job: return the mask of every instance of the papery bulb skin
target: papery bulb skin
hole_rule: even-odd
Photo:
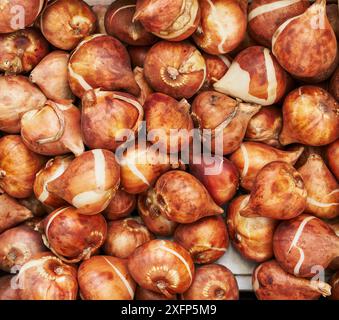
[[[158,131],[160,133],[155,135],[152,142],[157,144],[164,152],[171,153],[178,153],[189,146],[192,141],[191,130],[194,128],[192,119],[190,113],[190,105],[187,100],[183,99],[179,102],[167,95],[160,93],[154,93],[148,97],[144,104],[146,127],[147,132],[151,134]]]
[[[163,300],[177,300],[177,299],[176,295],[172,295],[171,297],[166,297],[165,295],[148,290],[138,286],[135,293],[135,300],[140,301],[145,301],[152,300],[150,301]],[[0,279],[0,284],[1,282],[1,277]]]
[[[154,188],[148,189],[146,203],[146,209],[157,214],[158,212],[166,215],[168,219],[182,224],[192,223],[204,217],[223,214],[223,209],[215,203],[202,183],[192,175],[183,171],[173,170],[162,175],[157,181]],[[176,190],[182,190],[179,194]]]
[[[261,108],[261,106],[242,102],[231,98],[221,93],[213,91],[206,91],[199,94],[194,100],[192,107],[192,117],[196,125],[202,132],[203,139],[210,139],[212,153],[227,155],[238,149],[244,138],[249,121]],[[211,130],[211,133],[206,132],[204,137],[204,130]]]
[[[161,293],[168,297],[178,293],[184,293],[190,286],[194,278],[194,265],[190,255],[183,247],[169,240],[152,240],[137,248],[129,258],[128,263],[128,268],[132,276],[137,283],[137,284],[146,289],[159,293]]]
[[[1,192],[0,197],[0,234],[6,230],[11,228],[33,217],[33,213],[28,209],[22,205],[13,198],[4,193]]]
[[[198,0],[175,0],[170,3],[163,0],[137,0],[136,12],[133,18],[134,21],[138,21],[150,32],[163,39],[173,41],[181,41],[191,36],[198,26],[200,19],[200,8]]]
[[[136,9],[136,0],[119,0],[113,2],[108,9],[105,16],[105,29],[108,34],[117,38],[121,41],[129,45],[140,46],[145,46],[154,44],[157,40],[156,36],[146,30],[140,22],[133,19]]]
[[[288,75],[285,71],[279,64],[269,49],[261,46],[253,46],[245,49],[236,56],[226,74],[219,81],[214,84],[214,89],[219,92],[235,97],[247,102],[258,104],[264,106],[272,105],[280,101],[288,89],[290,84],[290,80]]]
[[[273,242],[273,247],[275,256],[280,266],[287,272],[301,278],[310,278],[327,268],[334,259],[339,256],[339,238],[328,224],[314,216],[303,214],[294,219],[282,222],[275,231]]]
[[[0,301],[11,300],[20,300],[19,294],[19,290],[13,286],[13,280],[15,280],[15,276],[7,275],[5,276],[0,277]]]
[[[34,153],[26,147],[21,137],[17,135],[8,135],[0,138],[0,187],[9,195],[15,198],[26,198],[33,194],[33,185],[36,173],[44,166],[45,158]]]
[[[239,213],[245,206],[249,199],[249,196],[242,195],[234,199],[230,204],[228,208],[226,221],[229,233],[233,246],[240,252],[242,256],[249,260],[256,262],[262,262],[271,259],[273,256],[273,235],[278,221],[270,218],[260,217],[244,217]]]
[[[106,150],[96,149],[84,153],[72,161],[63,174],[47,184],[47,190],[71,204],[76,208],[80,214],[94,215],[99,213],[106,209],[119,186],[120,180],[120,169],[113,153]]]
[[[50,43],[57,48],[63,50],[71,50],[75,48],[80,41],[95,32],[96,26],[96,16],[88,4],[81,0],[56,0],[47,5],[40,17],[40,27],[43,34]]]
[[[81,134],[81,126],[80,122],[81,114],[79,109],[72,104],[64,105],[48,100],[40,110],[32,110],[25,113],[21,119],[21,135],[24,142],[30,150],[42,155],[51,156],[63,155],[71,152],[78,156],[84,152],[84,146]]]
[[[106,221],[102,215],[80,215],[74,207],[67,207],[56,210],[47,216],[42,223],[43,227],[43,238],[45,243],[56,256],[67,263],[78,263],[79,261],[89,259],[105,242],[107,231],[107,226]]]
[[[141,222],[140,218],[127,218],[121,220],[113,221],[108,224],[107,238],[104,244],[103,251],[104,249],[105,254],[119,258],[126,259],[133,254],[136,248],[145,243],[155,238],[148,230],[145,225]]]
[[[72,92],[81,99],[85,92],[92,89],[100,88],[104,91],[123,90],[136,96],[141,92],[136,82],[131,68],[130,61],[127,50],[120,41],[110,36],[97,34],[86,38],[82,41],[72,53],[68,65],[68,72],[69,82]]]
[[[49,46],[47,42],[38,30],[31,28],[21,30],[8,34],[0,35],[0,71],[1,71],[7,74],[17,74],[30,72],[49,52]]]
[[[92,149],[106,149],[114,151],[129,138],[132,138],[132,133],[137,134],[140,128],[144,113],[141,105],[135,97],[129,94],[121,92],[110,91],[102,91],[98,89],[87,91],[84,95],[82,101],[82,107],[81,120],[82,134],[85,144]],[[130,130],[131,133],[127,137],[125,130]]]
[[[339,103],[326,91],[320,87],[312,86],[303,86],[289,93],[284,102],[283,109],[283,128],[280,137],[281,144],[286,145],[293,143],[300,143],[312,146],[323,146],[331,143],[339,138]]]
[[[34,193],[36,197],[40,202],[49,207],[54,208],[59,208],[64,206],[68,203],[59,197],[51,193],[47,189],[47,184],[61,176],[72,162],[74,158],[73,156],[63,156],[61,157],[56,157],[48,161],[43,169],[40,170],[36,175],[34,183]]]
[[[255,294],[259,300],[317,300],[322,296],[327,297],[331,292],[331,287],[327,283],[316,280],[303,279],[290,274],[283,270],[275,260],[271,260],[263,263],[254,270],[252,278],[252,283]]]
[[[133,68],[138,67],[143,68],[144,66],[144,62],[146,58],[147,54],[151,47],[147,46],[130,46],[127,48],[130,57]]]
[[[113,221],[128,217],[136,208],[136,196],[119,189],[112,198],[110,204],[102,213],[108,221],[109,220]]]
[[[189,166],[191,174],[197,178],[205,187],[217,205],[221,206],[231,200],[237,192],[239,185],[239,174],[238,170],[234,164],[226,158],[216,155],[212,156],[205,154],[197,156],[195,154]]]
[[[304,151],[304,147],[298,147],[294,150],[286,151],[280,150],[262,143],[254,142],[245,142],[241,144],[240,148],[233,153],[230,157],[230,160],[235,164],[238,169],[240,173],[240,183],[243,188],[250,191],[253,187],[254,181],[257,174],[263,167],[271,162],[276,161],[284,161],[292,165],[294,165]]]
[[[57,50],[52,52],[43,58],[40,62],[32,71],[29,78],[31,82],[37,85],[46,96],[53,101],[63,103],[67,102],[71,102],[74,100],[74,96],[69,86],[68,81],[68,71],[67,67],[70,54],[66,52]]]
[[[204,264],[213,263],[224,255],[228,248],[229,244],[228,231],[222,217],[217,217],[207,217],[191,224],[182,224],[177,227],[174,234],[174,241],[176,242],[186,249],[191,255],[194,262],[198,264]]]
[[[186,292],[181,295],[181,300],[239,300],[239,290],[237,282],[235,277],[230,270],[223,266],[218,264],[209,264],[197,268],[196,271],[194,280],[190,288]]]
[[[201,9],[201,21],[196,31],[193,36],[194,41],[201,49],[210,54],[216,55],[230,52],[239,46],[245,36],[247,24],[247,0],[246,3],[246,8],[241,4],[246,2],[238,0],[203,0],[199,2]]]
[[[308,213],[323,219],[332,219],[339,216],[339,186],[337,181],[328,168],[321,157],[316,154],[311,154],[308,158],[307,162],[304,165],[298,169],[303,179],[307,193],[307,206],[305,210]]]
[[[22,115],[27,111],[40,109],[46,101],[46,97],[35,85],[31,84],[26,77],[19,75],[17,76],[0,76],[0,86],[2,89],[0,92],[0,130],[1,130],[7,133],[19,133],[21,127],[20,123]]]
[[[136,287],[135,281],[133,280],[127,267],[127,260],[109,256],[95,256],[84,262],[80,265],[78,273],[78,281],[82,300],[133,300]]]
[[[337,42],[335,34],[326,15],[326,0],[317,0],[302,14],[292,18],[284,22],[275,32],[272,39],[272,51],[281,66],[293,76],[308,82],[320,82],[327,79],[331,74],[336,66],[337,58]],[[304,55],[307,50],[308,54]]]
[[[77,271],[76,267],[63,263],[61,260],[50,253],[42,253],[36,255],[21,268],[19,273],[14,280],[19,288],[20,300],[76,300],[78,294]]]
[[[338,301],[339,299],[339,271],[332,276],[332,277],[329,283],[332,286],[331,295],[329,298],[330,300],[334,300]]]
[[[250,3],[248,10],[248,29],[251,36],[256,42],[268,48],[271,48],[272,38],[275,32],[286,20],[303,14],[310,5],[309,0],[300,0],[298,1],[290,0],[282,2],[275,0],[255,0]]]
[[[26,27],[32,25],[39,15],[43,8],[46,0],[33,0],[29,2],[25,0],[15,0],[13,1],[2,1],[1,5],[0,28],[0,33],[9,33]]]
[[[198,92],[205,82],[206,76],[206,64],[203,57],[196,47],[188,42],[173,43],[165,41],[161,41],[154,45],[148,52],[144,64],[144,74],[147,81],[156,92],[160,92],[168,95],[176,99],[188,99]]]
[[[165,214],[158,211],[153,211],[146,207],[149,201],[145,194],[141,194],[138,197],[137,205],[138,203],[138,212],[144,223],[151,232],[156,235],[161,236],[168,237],[173,235],[178,225],[176,222],[169,220]]]
[[[337,101],[338,103],[339,99],[339,66],[333,74],[330,81],[329,88],[329,92]]]
[[[105,27],[105,16],[109,6],[107,5],[101,4],[97,4],[90,7],[96,16],[97,21],[97,25],[96,32],[94,33],[107,34]]]
[[[144,105],[146,100],[153,92],[152,88],[150,86],[146,80],[144,75],[144,71],[143,68],[139,67],[135,67],[133,71],[135,79],[140,89],[140,93],[137,97],[137,99],[142,106]]]
[[[339,139],[337,139],[337,140],[328,146],[327,145],[326,150],[325,152],[329,167],[334,175],[336,176],[337,180],[339,180]]]
[[[119,162],[121,170],[121,188],[125,191],[131,194],[139,194],[147,190],[154,185],[156,181],[162,174],[171,169],[170,158],[166,153],[161,153],[149,144],[144,145],[142,144],[137,144],[137,145],[129,147],[123,152],[119,158]]]
[[[48,250],[44,245],[40,234],[27,226],[21,224],[20,226],[9,229],[0,235],[0,269],[4,271],[12,273],[16,273],[20,268],[23,265],[28,261],[36,254],[46,251]]]
[[[334,3],[326,5],[326,12],[328,19],[337,38],[338,40],[339,38],[339,15],[338,4],[335,4]]]
[[[292,219],[301,214],[306,209],[307,203],[307,194],[306,187],[301,174],[291,165],[285,162],[277,161],[268,164],[259,171],[255,179],[248,202],[242,210],[240,210],[240,214],[245,217],[256,217],[260,216],[280,220],[287,220]]]

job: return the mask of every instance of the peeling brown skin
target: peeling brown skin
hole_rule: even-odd
[[[254,292],[259,300],[316,300],[321,297],[321,293],[316,289],[311,287],[311,281],[307,279],[298,278],[284,271],[275,260],[271,260],[260,265],[254,270],[252,281],[254,287],[256,283],[259,283],[259,287]]]
[[[326,156],[328,163],[329,167],[334,175],[336,176],[337,180],[339,180],[339,139],[338,139],[328,146],[326,148]]]
[[[246,205],[240,212],[241,215],[247,217],[255,217],[260,216],[280,220],[288,220],[294,218],[302,213],[305,209],[307,205],[307,191],[301,175],[293,166],[285,162],[277,161],[268,164],[259,171],[254,182],[249,201]]]
[[[298,170],[302,176],[308,196],[313,199],[322,203],[339,203],[339,193],[334,191],[339,189],[339,185],[336,179],[332,174],[320,156],[316,154],[311,154],[308,158],[307,162],[300,168]],[[323,219],[331,219],[339,217],[339,206],[335,205],[327,207],[321,207],[307,203],[306,212]]]
[[[165,295],[158,293],[154,292],[150,290],[145,289],[139,286],[138,285],[136,291],[135,296],[135,300],[140,301],[145,301],[149,300],[153,301],[160,300],[177,300],[176,294],[170,297],[166,297]],[[1,277],[0,280],[1,282]]]
[[[188,42],[175,43],[166,41],[161,41],[154,45],[148,52],[144,64],[144,74],[146,79],[154,90],[154,91],[164,93],[174,98],[179,99],[185,98],[188,99],[192,97],[201,87],[206,77],[204,70],[203,70],[206,66],[203,58],[194,45],[193,45]],[[193,64],[187,62],[193,55],[197,57]],[[175,72],[173,76],[168,70]]]
[[[137,0],[119,0],[112,3],[108,9],[105,15],[105,29],[108,34],[117,37],[121,41],[125,42],[129,45],[140,46],[146,46],[154,44],[158,38],[151,33],[145,30],[142,24],[138,21],[133,21],[133,17],[137,8],[130,5],[136,5]],[[120,8],[127,6],[129,6],[123,9]]]
[[[284,102],[283,109],[283,129],[280,135],[280,141],[284,146],[292,143],[300,143],[312,146],[323,146],[331,143],[339,138],[339,103],[324,89],[314,86],[303,86],[289,93]]]
[[[100,88],[107,91],[123,90],[136,96],[141,92],[134,78],[130,63],[130,59],[127,51],[120,41],[110,36],[103,35],[92,39],[84,44],[80,45],[76,51],[71,56],[69,63],[75,73],[83,77],[86,82],[93,88]],[[69,81],[72,92],[80,98],[84,95],[85,91],[75,78],[69,74]]]
[[[136,206],[136,196],[119,189],[114,196],[111,201],[109,205],[102,213],[105,217],[106,219],[114,221],[114,220],[118,220],[124,218],[128,216],[135,210]]]
[[[206,80],[202,89],[203,90],[212,90],[213,88],[213,84],[219,80],[225,75],[229,68],[222,59],[218,56],[212,55],[206,53],[202,53],[206,63]],[[231,58],[227,57],[226,58],[231,62]]]
[[[329,298],[330,300],[334,300],[338,301],[339,299],[339,271],[332,276],[332,277],[329,283],[332,287],[331,296]]]
[[[304,278],[310,278],[317,274],[318,271],[313,269],[314,266],[320,266],[326,269],[335,258],[339,256],[339,237],[337,237],[334,231],[324,222],[317,218],[315,218],[306,224],[300,237],[297,246],[304,251],[304,259],[298,276]],[[291,274],[294,274],[294,269],[300,259],[300,251],[294,246],[289,253],[289,251],[291,244],[300,225],[305,219],[312,216],[306,214],[302,214],[296,218],[281,223],[278,227],[274,235],[273,246],[275,256],[278,262],[283,269]]]
[[[230,270],[223,266],[218,264],[211,264],[203,266],[197,268],[194,280],[191,286],[185,293],[181,295],[182,300],[239,300],[239,290],[238,285],[236,279]]]
[[[19,290],[14,288],[12,288],[12,282],[15,281],[15,276],[8,275],[0,277],[0,301],[9,300],[20,300],[19,294]]]
[[[261,262],[271,259],[273,256],[273,235],[278,221],[269,218],[257,217],[252,217],[248,218],[240,215],[240,209],[243,202],[246,198],[246,196],[239,196],[230,203],[228,208],[226,221],[229,234],[233,244],[243,257],[252,261]]]
[[[56,216],[50,224],[47,231],[47,225],[53,216],[59,209],[53,212],[45,218],[43,222],[44,232],[50,248],[60,259],[66,262],[70,262],[75,263],[91,256],[99,248],[103,245],[106,238],[107,230],[107,226],[106,221],[101,214],[89,216],[89,215],[80,215],[75,208],[70,207]],[[83,251],[87,249],[90,251],[84,256]]]
[[[295,150],[287,151],[280,150],[262,143],[254,142],[244,142],[243,144],[246,148],[248,154],[249,160],[249,167],[248,171],[246,175],[242,177],[240,183],[243,188],[250,191],[252,189],[255,178],[258,172],[267,164],[274,161],[284,161],[292,165],[294,165],[305,149],[302,147],[297,147]],[[239,148],[230,156],[230,160],[235,164],[241,174],[245,165],[245,161],[241,149]]]
[[[77,0],[57,0],[48,5],[41,15],[40,24],[42,32],[47,40],[54,46],[63,50],[73,50],[81,40],[87,36],[88,36],[95,32],[97,19],[96,16],[88,4],[83,1]]]
[[[337,101],[338,103],[339,99],[339,68],[338,66],[336,70],[333,74],[330,81],[329,87],[329,91],[332,95]]]
[[[9,229],[0,235],[0,269],[7,272],[17,272],[19,269],[12,270],[13,267],[20,267],[32,258],[35,254],[47,251],[47,249],[44,245],[40,234],[29,227],[24,225],[20,225],[20,226]]]
[[[257,16],[249,21],[248,26],[248,30],[252,38],[258,43],[270,49],[273,35],[278,28],[282,24],[289,19],[304,13],[310,4],[308,0],[301,0],[301,1],[279,9],[272,10],[263,14]],[[261,6],[277,2],[277,0],[253,0],[249,5],[248,13]]]
[[[146,80],[144,75],[144,71],[143,68],[137,67],[133,69],[133,71],[135,79],[140,89],[140,93],[137,97],[137,99],[141,105],[142,106],[144,105],[146,100],[153,92],[152,88],[150,86]]]
[[[151,47],[145,46],[129,46],[127,49],[130,57],[133,68],[138,67],[139,67],[143,68],[145,59],[146,59],[147,54]]]
[[[29,28],[24,30],[20,30],[10,34],[0,35],[0,70],[8,74],[17,74],[30,72],[49,52],[49,47],[48,43],[39,31],[33,28]]]

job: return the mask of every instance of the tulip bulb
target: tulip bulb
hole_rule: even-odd
[[[144,66],[144,62],[146,58],[148,52],[150,48],[149,46],[130,46],[126,49],[128,49],[129,57],[130,55],[132,65],[134,68],[137,67],[143,68]]]
[[[329,167],[337,179],[338,181],[339,179],[339,139],[337,139],[337,140],[328,146],[326,148],[326,155]]]
[[[330,81],[329,88],[329,92],[338,102],[339,100],[339,66],[333,74]]]
[[[137,201],[136,200],[136,196],[119,189],[112,198],[110,203],[108,207],[102,212],[106,219],[109,220],[117,220],[128,217],[131,213],[135,210]]]

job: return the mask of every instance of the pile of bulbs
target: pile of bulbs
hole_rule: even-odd
[[[339,300],[339,245],[339,79],[338,56],[339,21],[338,4],[324,1],[227,0],[116,0],[109,6],[99,5],[91,7],[82,0],[18,0],[2,2],[0,14],[0,268],[0,299],[68,300],[134,300],[239,300],[239,291],[235,275],[218,261],[232,244],[243,257],[258,264],[253,274],[253,289],[258,299],[318,299],[323,296]],[[173,151],[169,131],[188,129],[210,130],[212,157],[220,169],[215,175],[206,174],[212,161],[200,154],[191,154],[189,164],[171,161]],[[137,137],[144,123],[148,132],[159,129],[168,134],[138,147],[124,150],[122,162],[115,157],[120,148]],[[162,156],[161,164],[139,160]],[[221,155],[213,146],[223,137]],[[166,147],[161,155],[153,148],[156,143]],[[177,145],[179,156],[186,146],[181,139]],[[318,275],[327,271],[333,277],[329,280]]]

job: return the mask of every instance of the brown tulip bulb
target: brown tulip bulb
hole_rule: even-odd
[[[239,149],[234,152],[230,157],[230,159],[235,165],[238,169],[240,173],[240,183],[243,188],[250,191],[253,187],[254,181],[257,174],[263,167],[271,162],[276,161],[283,161],[293,165],[295,164],[305,149],[302,147],[298,147],[294,150],[286,151],[280,150],[262,143],[254,142],[243,142]]]
[[[284,146],[292,143],[300,143],[313,146],[321,146],[329,144],[339,138],[339,103],[326,91],[320,87],[310,86],[303,86],[291,92],[285,99],[283,107],[283,128],[280,137],[280,141]]]
[[[33,0],[28,2],[25,0],[12,0],[10,1],[2,1],[1,5],[0,26],[0,33],[9,33],[26,27],[32,25],[39,15],[43,8],[46,0]]]
[[[78,263],[79,261],[89,259],[105,242],[107,230],[107,225],[103,216],[99,214],[91,216],[79,214],[75,208],[71,207],[67,207],[56,210],[44,219],[43,224],[43,240],[47,247],[60,259],[67,263]]]
[[[13,198],[4,193],[1,192],[0,197],[0,234],[6,230],[11,228],[33,217],[33,213],[28,209],[22,205]]]
[[[167,297],[164,295],[160,293],[154,292],[150,290],[145,289],[139,286],[138,286],[135,293],[135,300],[140,301],[145,301],[149,300],[153,301],[160,300],[177,300],[176,295],[172,295],[171,297]],[[0,287],[1,285],[1,277],[0,279]],[[0,294],[0,298],[1,300],[1,296]],[[1,286],[0,289],[1,291]]]
[[[272,38],[272,51],[281,66],[293,76],[308,82],[320,82],[327,79],[331,74],[336,66],[337,60],[337,42],[335,34],[326,15],[326,0],[316,0],[303,14],[289,19],[279,26]]]
[[[78,292],[77,273],[76,267],[63,263],[61,260],[50,253],[43,253],[36,255],[21,268],[19,274],[16,276],[15,281],[19,289],[20,300],[76,300]]]
[[[186,249],[191,255],[194,263],[203,264],[213,263],[224,255],[229,245],[228,233],[222,217],[207,217],[191,224],[182,224],[177,227],[174,234],[174,241],[176,242]]]
[[[230,52],[239,46],[243,39],[244,39],[247,25],[247,0],[246,3],[246,7],[243,6],[244,1],[238,0],[201,0],[199,2],[201,9],[201,21],[196,31],[193,36],[194,41],[201,49],[210,54],[216,55]]]
[[[190,105],[184,98],[179,102],[171,97],[161,93],[154,93],[148,97],[144,105],[146,126],[147,131],[152,137],[153,143],[156,143],[163,152],[174,153],[179,153],[182,149],[187,147],[192,140],[191,131],[194,128],[192,119],[190,115]],[[153,137],[153,132],[155,133]]]
[[[128,268],[135,281],[142,287],[149,290],[163,294],[167,297],[170,297],[175,294],[186,292],[191,285],[194,277],[194,265],[190,255],[183,247],[169,240],[152,240],[137,248],[129,258],[128,263]]]
[[[39,31],[29,27],[28,29],[20,30],[10,34],[0,35],[0,71],[4,72],[7,74],[16,74],[29,72],[41,61],[44,56],[46,56],[49,50],[48,44]]]
[[[330,284],[332,288],[331,292],[331,296],[328,298],[331,300],[339,300],[339,271],[332,276],[332,277],[329,283]]]
[[[144,62],[146,58],[147,54],[150,49],[150,47],[146,46],[130,46],[127,48],[130,57],[133,68],[138,67],[143,68],[144,66]]]
[[[16,287],[16,286],[14,282],[15,280],[15,276],[7,275],[8,276],[4,276],[0,277],[0,301],[9,300],[20,300],[19,293],[19,291]]]
[[[16,135],[8,135],[0,138],[0,187],[9,195],[15,198],[26,198],[33,194],[33,185],[36,173],[43,167],[45,160],[43,157],[36,154],[29,150],[24,143],[21,137]]]
[[[109,256],[95,256],[84,262],[80,265],[78,273],[78,281],[82,300],[133,300],[135,292],[136,285],[129,272],[127,266],[127,260]]]
[[[249,141],[261,142],[269,145],[275,147],[280,147],[279,136],[282,129],[283,122],[281,109],[275,106],[268,107],[262,108],[257,114],[252,117],[247,128],[245,139]]]
[[[339,99],[339,66],[333,74],[330,81],[329,87],[329,91],[332,95],[337,101],[338,103]]]
[[[337,180],[339,180],[339,139],[337,139],[337,140],[328,146],[326,148],[326,156],[328,163],[329,167],[334,175],[336,176]]]
[[[204,217],[223,214],[223,209],[215,203],[202,183],[192,175],[183,171],[174,170],[163,174],[157,181],[154,188],[149,189],[147,193],[146,206],[147,210],[156,214],[158,212],[166,215],[168,219],[183,224],[192,223]],[[177,190],[181,190],[178,194]]]
[[[335,258],[339,257],[339,238],[328,224],[313,216],[305,214],[303,214],[294,219],[282,222],[275,231],[273,242],[273,246],[275,257],[282,268],[287,272],[296,276],[304,278],[309,278],[314,276],[318,273],[320,269],[325,270]]]
[[[298,170],[302,177],[308,194],[306,212],[323,219],[331,219],[339,217],[339,186],[337,181],[328,168],[320,156],[316,154],[311,154],[308,158],[307,162],[300,168]]]
[[[142,106],[143,106],[148,97],[153,93],[153,91],[146,80],[144,75],[144,71],[143,68],[139,67],[135,67],[133,71],[135,79],[140,89],[140,93],[137,97],[137,99]]]
[[[51,181],[47,185],[47,190],[53,194],[65,200],[76,208],[80,214],[94,215],[101,212],[106,209],[119,186],[120,180],[120,168],[116,161],[115,156],[112,152],[106,150],[96,149],[84,153],[71,162],[63,174],[57,178]]]
[[[109,220],[113,220],[111,221],[117,220],[128,217],[136,208],[136,196],[119,189],[112,198],[110,203],[109,205],[102,213],[108,221]]]
[[[96,28],[96,16],[89,6],[83,0],[55,0],[57,1],[50,2],[44,10],[40,18],[40,27],[43,34],[48,41],[54,46],[63,50],[73,50],[81,40],[94,32]]]
[[[145,194],[138,195],[138,209],[139,215],[142,219],[147,228],[154,234],[160,236],[168,237],[173,235],[175,230],[178,225],[176,222],[169,220],[165,214],[158,211],[152,211],[148,209],[146,204],[147,198]]]
[[[154,90],[158,92],[164,93],[174,98],[179,99],[185,98],[188,99],[198,92],[205,82],[206,76],[206,64],[204,58],[194,45],[187,42],[174,43],[165,41],[161,41],[153,46],[148,52],[144,64],[144,74],[146,79]]]
[[[4,232],[0,236],[0,269],[7,272],[15,273],[20,270],[21,266],[31,259],[35,254],[47,251],[47,249],[44,245],[40,234],[27,226],[21,224],[20,226],[10,229]]]
[[[144,115],[143,108],[136,98],[131,95],[126,93],[102,91],[98,89],[86,91],[82,99],[82,105],[81,120],[82,134],[85,144],[92,149],[97,149],[99,148],[112,150],[114,151],[129,138],[138,133]],[[129,130],[130,134],[126,137],[126,130]]]
[[[67,68],[70,55],[69,53],[62,51],[53,51],[42,59],[39,64],[35,67],[31,73],[29,78],[32,83],[36,84],[47,97],[53,101],[66,104],[71,102],[74,100],[74,96],[72,93],[68,83],[68,70]]]
[[[79,109],[72,104],[64,105],[48,100],[40,110],[32,110],[25,113],[21,119],[21,135],[23,140],[29,149],[39,154],[50,156],[62,155],[71,152],[78,156],[84,152],[84,146],[81,134],[81,113]]]
[[[259,300],[316,300],[323,296],[325,297],[330,295],[331,287],[326,283],[316,280],[303,279],[292,275],[283,270],[275,260],[271,260],[263,263],[256,268],[253,274],[252,281],[253,289],[256,295]]]
[[[95,15],[96,15],[97,21],[97,26],[96,33],[105,34],[107,34],[105,27],[105,15],[107,11],[109,6],[108,5],[100,4],[96,4],[91,7],[91,8]]]
[[[100,88],[105,91],[124,90],[136,96],[139,94],[140,90],[136,82],[131,68],[130,61],[127,50],[120,41],[110,36],[97,34],[86,38],[81,42],[73,52],[70,58],[68,66],[69,82],[72,92],[81,99],[85,92],[92,89]]]
[[[122,220],[113,221],[108,224],[107,238],[104,244],[103,250],[107,255],[125,259],[132,255],[136,248],[145,243],[155,238],[148,230],[145,225],[141,223],[140,219],[134,218],[127,218]]]
[[[141,46],[145,46],[154,44],[158,39],[151,33],[145,30],[143,26],[140,22],[133,19],[136,9],[136,0],[117,0],[112,3],[108,9],[105,16],[105,29],[108,34],[117,38],[121,41],[126,43],[130,45]]]
[[[192,117],[199,128],[202,132],[203,139],[210,139],[212,153],[213,152],[220,155],[221,153],[225,155],[233,152],[239,148],[245,136],[247,127],[250,120],[261,108],[261,106],[247,103],[243,103],[239,100],[235,100],[221,93],[213,91],[206,91],[199,94],[195,99],[192,105]],[[204,133],[204,130],[210,130],[210,134],[209,132]]]
[[[256,262],[262,262],[271,259],[273,256],[273,237],[277,222],[276,220],[264,217],[244,217],[239,213],[245,206],[249,199],[249,196],[242,195],[236,198],[231,202],[228,208],[226,221],[229,233],[233,246],[240,252],[242,256],[249,260]]]
[[[226,158],[219,156],[210,156],[204,153],[203,156],[193,156],[193,160],[190,164],[190,173],[198,179],[205,187],[217,205],[221,206],[231,200],[237,192],[239,185],[239,174],[238,170],[234,164]]]
[[[240,212],[241,215],[245,217],[264,217],[281,220],[288,220],[294,218],[302,213],[306,209],[307,203],[307,194],[306,187],[301,174],[291,165],[285,162],[277,161],[268,164],[261,169],[256,176],[248,203],[245,206]]]
[[[266,47],[270,48],[271,46],[273,36],[278,27],[283,24],[286,20],[303,14],[310,5],[309,0],[289,0],[285,1],[269,0],[253,0],[250,4],[248,10],[248,29],[251,36],[256,42]]]
[[[224,266],[216,264],[211,264],[209,265],[202,266],[196,269],[194,280],[190,288],[186,292],[181,295],[182,300],[239,300],[239,290],[237,282],[235,277],[229,269]]]
[[[279,64],[269,49],[259,46],[252,46],[240,52],[233,61],[224,77],[214,84],[214,89],[219,92],[238,98],[244,101],[258,104],[264,106],[272,105],[278,102],[285,94],[290,84],[289,76]]]
[[[136,11],[132,21],[139,21],[148,31],[165,40],[178,41],[184,40],[192,35],[196,29],[200,20],[200,8],[198,0],[177,0],[169,2],[165,0],[137,0]]]
[[[31,84],[27,77],[20,76],[0,76],[0,85],[1,89],[0,94],[0,130],[1,130],[7,133],[19,133],[21,126],[20,122],[23,114],[31,110],[37,110],[44,106],[47,99],[43,93],[35,86]]]

